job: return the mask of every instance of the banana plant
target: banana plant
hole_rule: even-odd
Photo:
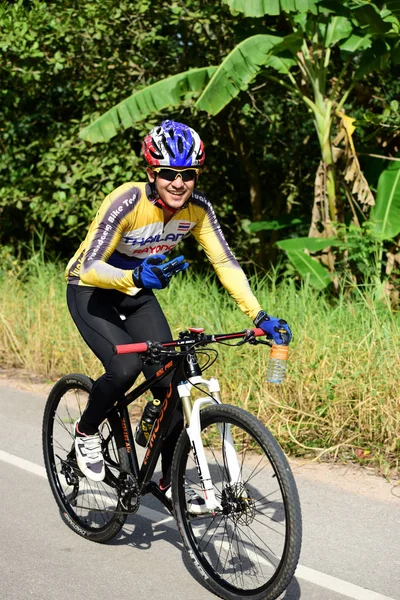
[[[379,247],[379,256],[377,256],[377,269],[380,273],[383,254],[384,242],[396,239],[400,233],[400,160],[393,160],[387,168],[381,172],[378,182],[375,203],[370,214],[369,221]],[[332,273],[319,261],[310,255],[325,250],[347,246],[345,241],[336,237],[328,238],[320,238],[307,237],[287,239],[277,242],[278,247],[285,251],[289,259],[303,279],[308,279],[311,286],[317,289],[323,289],[332,283]]]
[[[250,37],[233,49],[220,66],[195,105],[215,115],[253,80],[254,76],[261,71],[297,95],[311,111],[321,150],[321,161],[317,175],[316,187],[320,193],[315,198],[314,214],[318,214],[320,224],[314,218],[309,235],[317,235],[318,225],[323,229],[323,235],[333,235],[332,224],[338,219],[337,182],[332,127],[335,115],[341,111],[356,82],[364,77],[368,72],[383,68],[392,60],[398,63],[399,13],[400,2],[391,2],[391,10],[366,1],[272,0],[226,0],[232,9],[253,17],[285,13],[292,32],[284,37],[265,34]],[[330,79],[332,55],[343,62],[341,70],[334,82]],[[360,196],[364,197],[367,185],[365,181]],[[322,180],[323,186],[318,185]]]
[[[196,101],[195,106],[215,116],[239,94],[244,92],[259,73],[277,81],[299,97],[311,111],[321,150],[321,161],[317,178],[324,182],[317,201],[320,208],[322,235],[330,235],[338,214],[336,170],[332,141],[332,126],[336,113],[342,109],[356,82],[372,71],[385,68],[391,62],[400,63],[399,21],[400,17],[400,0],[391,0],[385,3],[359,0],[223,0],[231,9],[250,17],[285,16],[290,33],[285,36],[279,35],[278,26],[272,31],[252,36],[239,43],[218,66],[191,70],[160,81],[141,90],[121,102],[80,132],[81,137],[89,142],[106,141],[118,133],[118,129],[129,127],[153,113],[165,108]],[[331,63],[333,54],[336,65],[341,60],[341,72],[332,79]]]

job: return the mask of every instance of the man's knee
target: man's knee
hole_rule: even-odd
[[[107,369],[106,377],[113,381],[114,385],[122,392],[127,391],[134,383],[141,371],[141,362],[136,355],[119,355],[114,357],[110,362],[109,369]]]

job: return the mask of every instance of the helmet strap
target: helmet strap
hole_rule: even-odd
[[[158,197],[156,201],[156,205],[174,214],[181,209],[176,209],[169,206],[159,197]]]
[[[151,196],[150,198],[153,204],[157,205],[160,208],[165,209],[173,214],[174,214],[180,209],[176,209],[169,206],[162,200],[157,191],[156,187],[155,182],[151,182],[150,184],[151,188]]]

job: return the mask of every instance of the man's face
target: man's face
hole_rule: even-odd
[[[191,196],[195,187],[196,179],[188,181],[183,181],[182,177],[179,175],[172,181],[162,178],[162,174],[157,173],[149,167],[146,170],[150,182],[155,182],[156,189],[162,201],[168,206],[174,209],[178,209],[182,207]],[[173,169],[178,173],[180,169]]]

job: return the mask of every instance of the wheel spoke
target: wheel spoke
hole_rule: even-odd
[[[289,479],[286,460],[273,438],[254,417],[235,407],[213,406],[202,410],[202,440],[216,498],[221,506],[221,511],[196,518],[187,518],[187,511],[179,508],[185,504],[183,481],[197,491],[202,489],[195,458],[188,440],[180,442],[181,454],[179,465],[175,465],[179,472],[175,479],[181,484],[172,490],[180,498],[177,516],[185,544],[212,581],[211,587],[222,596],[236,594],[238,598],[265,593],[265,597],[272,598],[278,595],[267,596],[266,591],[273,586],[279,594],[285,589],[294,573],[300,549],[301,529],[301,518],[297,494],[293,478]],[[231,454],[225,446],[225,431],[230,428],[239,468],[239,481],[232,479],[237,471],[233,465],[230,473],[229,462]],[[295,507],[294,513],[298,515],[298,523],[293,522],[292,512],[289,508],[289,502]],[[289,520],[291,529],[300,533],[293,538],[288,535]],[[275,454],[281,462],[281,468],[272,458]],[[287,563],[286,569],[281,568],[283,561]]]
[[[91,387],[90,380],[81,376],[69,376],[59,381],[51,392],[45,412],[43,435],[45,462],[51,486],[62,513],[68,515],[67,522],[71,527],[70,520],[78,526],[77,532],[84,531],[98,541],[105,541],[116,534],[124,523],[121,510],[119,486],[121,471],[130,471],[127,456],[123,456],[125,464],[121,465],[121,455],[118,451],[110,425],[105,421],[101,427],[100,432],[108,476],[102,482],[95,482],[83,476],[76,463],[74,445],[74,423],[80,418],[87,403]]]

